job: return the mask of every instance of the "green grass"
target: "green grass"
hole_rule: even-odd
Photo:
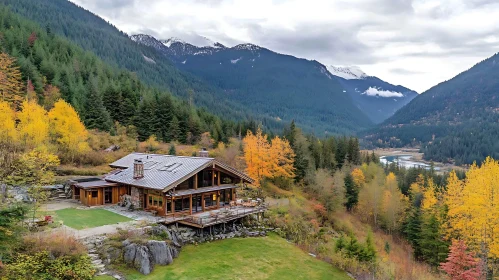
[[[67,226],[78,230],[87,228],[91,228],[105,225],[114,224],[121,222],[131,221],[131,219],[109,211],[102,209],[92,209],[84,210],[72,208],[63,209],[55,211],[57,216],[57,220],[61,221]]]
[[[348,275],[327,263],[314,258],[279,236],[274,234],[260,238],[237,238],[209,243],[196,246],[190,245],[183,248],[179,256],[170,266],[156,266],[152,274],[145,276],[129,269],[125,270],[126,278],[131,280],[194,279],[301,279],[319,279],[352,280]]]

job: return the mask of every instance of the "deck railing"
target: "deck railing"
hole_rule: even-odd
[[[250,214],[259,213],[263,212],[267,210],[268,206],[264,204],[253,207],[248,207],[242,208],[237,206],[222,208],[213,213],[207,214],[207,216],[199,216],[190,215],[182,219],[183,221],[204,226],[222,223],[236,219],[246,216]]]

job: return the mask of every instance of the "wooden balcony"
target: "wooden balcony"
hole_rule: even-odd
[[[236,206],[225,207],[218,209],[211,210],[191,215],[183,214],[179,214],[172,216],[166,217],[164,223],[170,223],[177,222],[182,224],[199,228],[202,228],[218,224],[226,223],[252,214],[262,213],[267,210],[267,205],[261,204],[261,205],[250,207],[252,206],[244,206],[240,205]]]

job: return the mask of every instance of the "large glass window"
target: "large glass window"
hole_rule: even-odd
[[[205,208],[208,207],[215,206],[217,205],[216,198],[216,193],[212,193],[208,194],[205,194],[204,198],[205,202]]]
[[[190,199],[189,197],[185,197],[182,199],[183,209],[184,211],[189,210],[190,210]]]
[[[175,212],[181,212],[183,210],[182,199],[175,199],[174,204],[175,202]]]

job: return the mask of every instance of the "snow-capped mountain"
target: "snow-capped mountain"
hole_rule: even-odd
[[[318,62],[277,53],[264,47],[249,43],[228,47],[215,43],[198,43],[181,39],[171,39],[149,43],[142,41],[147,45],[155,48],[166,56],[180,69],[188,72],[224,90],[227,94],[226,98],[237,102],[250,109],[263,115],[268,115],[280,121],[289,122],[294,119],[298,121],[305,127],[312,127],[315,132],[322,135],[331,133],[342,134],[357,130],[361,127],[369,127],[372,123],[368,117],[357,107],[349,96],[344,94],[342,86],[327,70],[325,66]]]
[[[339,77],[346,79],[363,79],[369,76],[361,70],[358,66],[332,66],[332,65],[327,67],[328,71],[332,74]]]
[[[358,66],[326,66],[318,62],[280,54],[251,43],[240,44],[233,47],[228,47],[200,36],[196,42],[175,38],[160,41],[150,36],[144,35],[133,35],[132,40],[153,47],[164,54],[180,68],[222,87],[228,92],[239,92],[239,100],[251,100],[253,104],[265,103],[265,97],[278,100],[277,96],[281,95],[279,103],[294,102],[285,107],[306,111],[311,115],[317,114],[322,106],[328,107],[325,111],[330,111],[336,106],[349,108],[348,103],[353,103],[354,107],[373,122],[378,123],[389,117],[415,97],[417,93],[409,89],[399,86],[395,86],[365,73]],[[306,103],[310,103],[310,110],[302,110]],[[275,116],[281,119],[286,119],[282,116]],[[342,111],[336,107],[337,112]],[[274,112],[276,107],[271,107]]]

